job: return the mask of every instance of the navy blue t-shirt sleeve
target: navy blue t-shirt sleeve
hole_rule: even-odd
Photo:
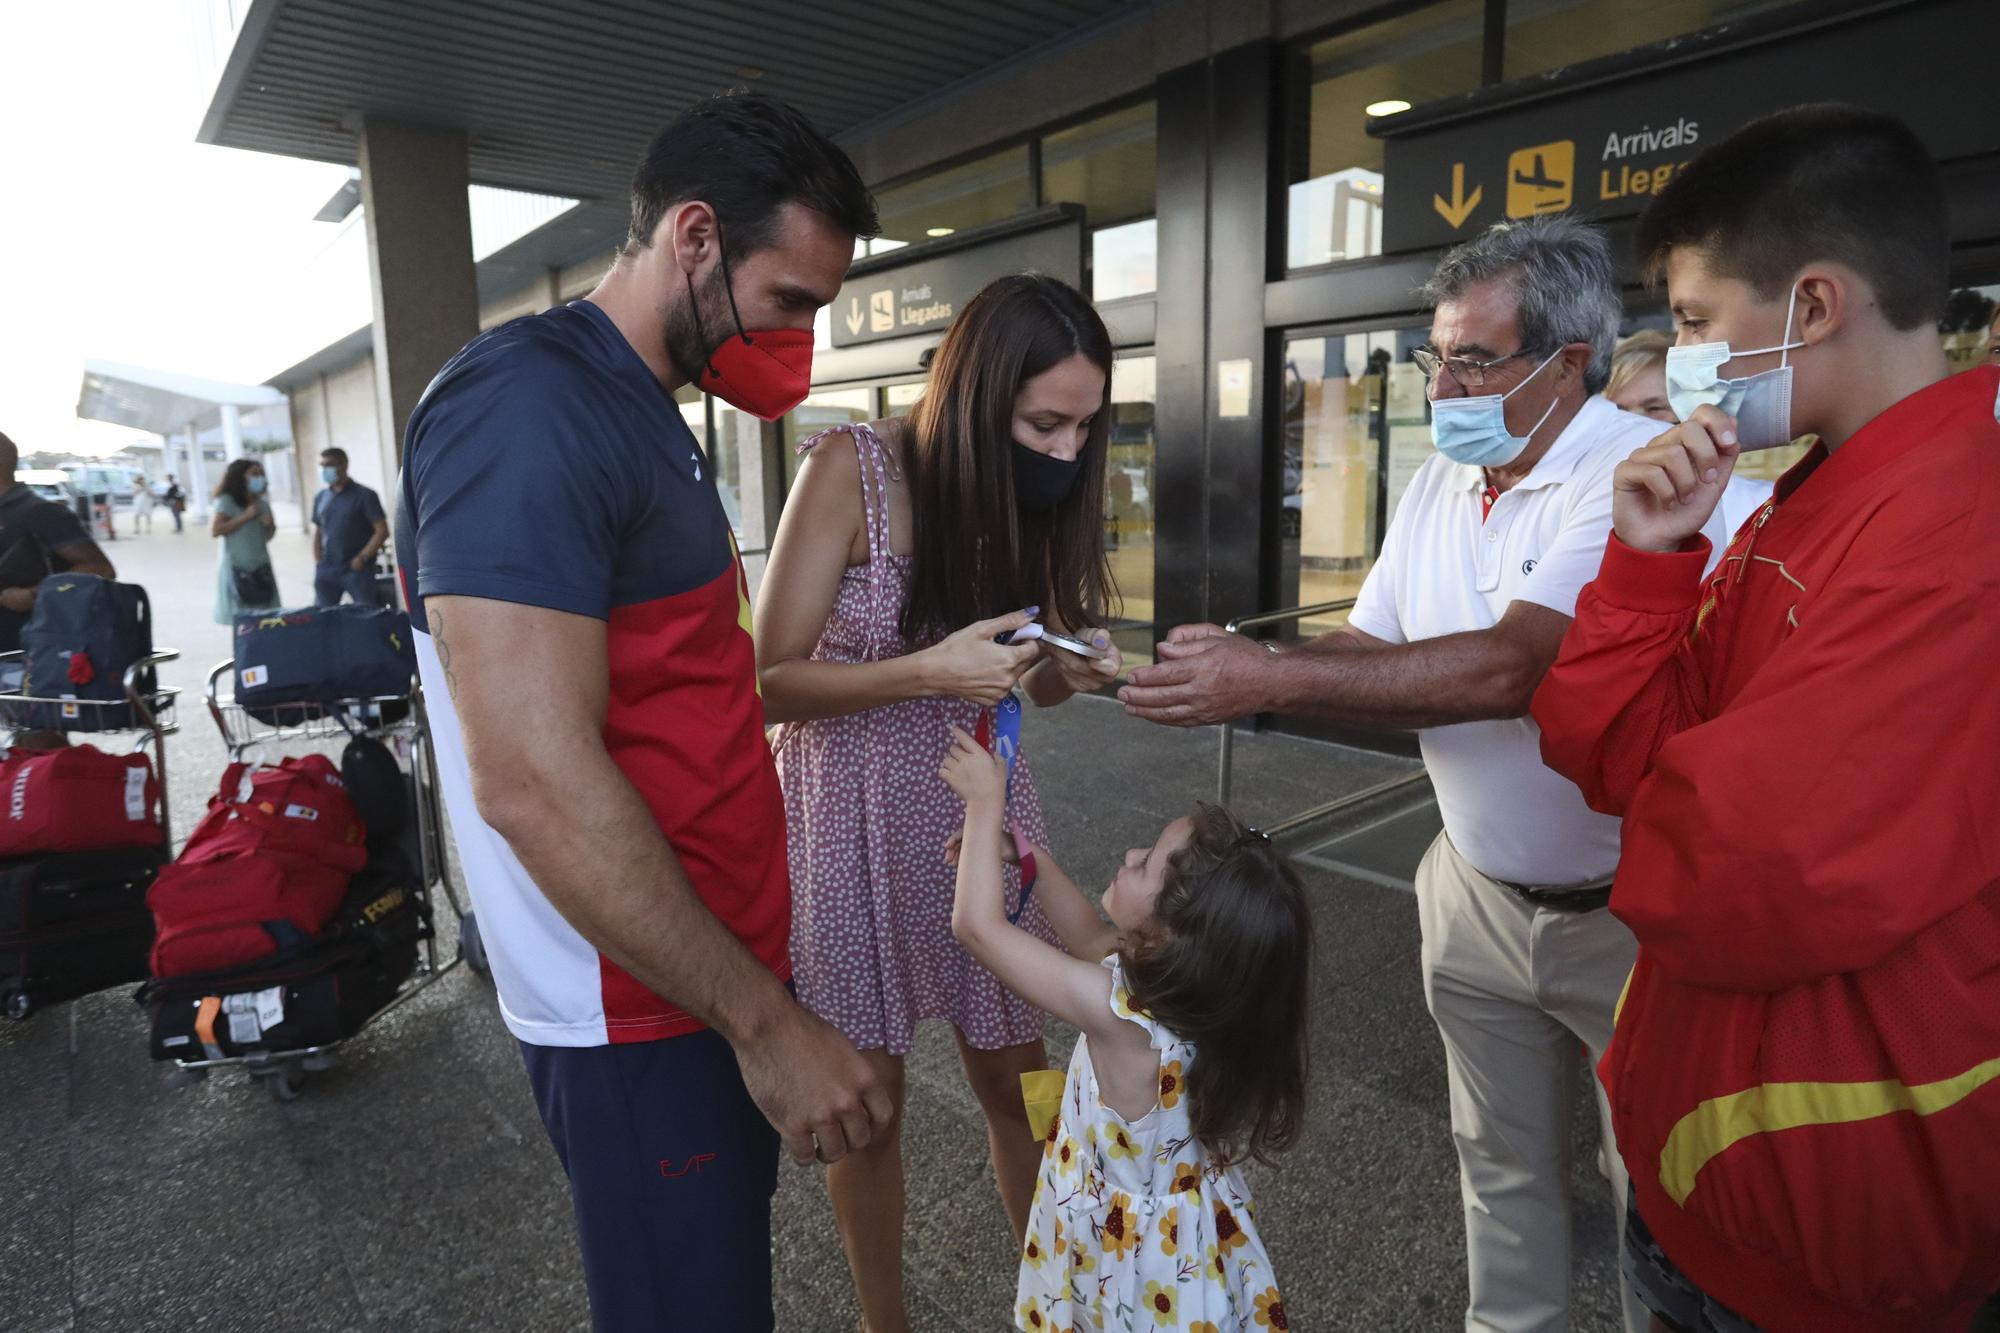
[[[28,529],[45,548],[54,549],[90,543],[91,539],[73,510],[66,505],[48,502],[34,505],[27,524]]]
[[[581,369],[561,354],[517,346],[459,369],[420,405],[409,438],[405,494],[416,529],[417,591],[421,596],[468,595],[603,618],[609,615],[619,534],[626,524],[628,507],[643,500],[604,441],[608,432],[593,428]]]
[[[381,521],[387,516],[378,494],[373,489],[363,487],[360,493],[360,512],[370,524]]]

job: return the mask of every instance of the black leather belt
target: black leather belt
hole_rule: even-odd
[[[1579,913],[1601,909],[1609,904],[1613,884],[1609,879],[1598,883],[1567,888],[1539,888],[1496,879],[1495,881],[1523,900],[1537,907],[1560,912]]]

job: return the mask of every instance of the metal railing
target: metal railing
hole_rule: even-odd
[[[1323,803],[1288,817],[1263,829],[1266,834],[1274,837],[1311,822],[1427,781],[1427,773],[1420,767],[1415,771]],[[1260,626],[1297,621],[1314,616],[1349,610],[1355,605],[1355,597],[1341,599],[1246,616],[1228,622],[1224,629],[1232,633]],[[1235,724],[1225,721],[1221,726],[1218,766],[1217,804],[1227,806],[1232,791]]]

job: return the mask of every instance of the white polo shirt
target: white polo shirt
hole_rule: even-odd
[[[1581,588],[1596,576],[1611,527],[1613,468],[1664,429],[1659,422],[1590,397],[1528,476],[1499,497],[1482,522],[1483,471],[1433,455],[1417,472],[1396,511],[1380,554],[1348,619],[1356,629],[1393,644],[1491,628],[1518,599],[1572,616]],[[1426,728],[1419,737],[1446,831],[1463,857],[1491,877],[1534,886],[1577,885],[1610,877],[1620,854],[1620,820],[1590,811],[1577,787],[1542,764],[1536,723],[1527,717]],[[1705,530],[1719,553],[1729,538],[1721,506]]]

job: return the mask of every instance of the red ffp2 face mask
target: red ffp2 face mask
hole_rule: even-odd
[[[786,329],[746,332],[735,303],[726,250],[720,249],[721,266],[736,333],[710,352],[698,382],[700,388],[765,421],[776,421],[797,406],[809,393],[814,336],[811,330]],[[697,336],[706,344],[691,275],[685,275]]]
[[[808,395],[814,339],[811,330],[771,330],[733,335],[712,353],[699,380],[700,388],[765,421],[775,421],[791,411]]]

